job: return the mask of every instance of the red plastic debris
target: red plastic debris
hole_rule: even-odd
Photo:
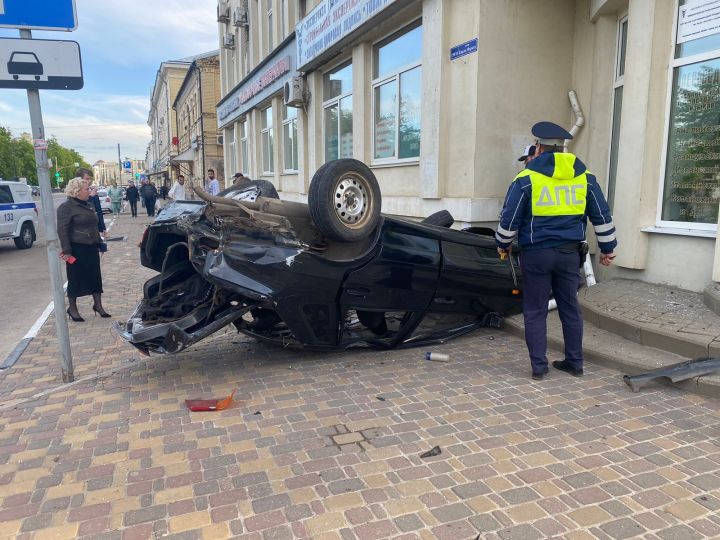
[[[223,399],[191,400],[186,400],[185,402],[190,411],[213,411],[226,409],[232,404],[235,391],[234,389],[233,392],[227,397]]]

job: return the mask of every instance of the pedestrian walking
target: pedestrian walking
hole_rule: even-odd
[[[564,140],[573,139],[571,134],[561,127],[551,122],[539,122],[533,126],[532,133],[536,138],[536,156],[523,171],[518,174],[509,188],[496,235],[496,241],[500,255],[510,253],[512,242],[517,235],[521,250],[520,261],[523,277],[523,311],[526,343],[531,362],[533,380],[540,380],[548,373],[546,321],[551,290],[557,303],[565,343],[564,360],[552,362],[555,368],[575,376],[583,376],[583,361],[582,344],[583,322],[577,299],[581,261],[586,254],[585,233],[588,217],[593,225],[601,253],[600,263],[607,266],[614,260],[617,243],[610,210],[596,178],[574,154],[563,151]]]
[[[154,214],[155,204],[157,199],[158,193],[154,183],[149,181],[143,185],[140,190],[140,194],[143,198],[148,217],[152,217]]]
[[[137,202],[140,197],[139,192],[133,181],[131,180],[128,187],[126,191],[125,197],[128,202],[130,206],[131,212],[132,217],[137,217]]]
[[[103,292],[100,265],[100,250],[105,246],[98,231],[98,222],[96,213],[88,202],[90,191],[88,183],[79,176],[69,181],[65,191],[68,199],[57,208],[57,232],[62,251],[60,257],[66,262],[68,307],[66,312],[71,320],[82,323],[85,319],[80,315],[77,305],[77,298],[89,295],[93,296],[93,311],[106,319],[111,316],[103,309],[101,296]]]
[[[215,176],[215,170],[211,168],[207,170],[208,176],[205,185],[205,190],[211,195],[218,195],[220,192],[220,185],[218,180]]]
[[[120,214],[120,210],[123,196],[122,191],[117,185],[116,181],[112,181],[111,186],[108,190],[108,196],[110,197],[112,210],[113,214],[117,216]]]
[[[168,197],[173,201],[182,201],[187,199],[185,192],[185,177],[181,174],[180,174],[168,193]]]

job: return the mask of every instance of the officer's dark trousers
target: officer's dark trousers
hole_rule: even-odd
[[[546,357],[547,341],[547,323],[548,305],[551,289],[556,301],[562,325],[565,347],[565,359],[573,368],[583,368],[582,343],[583,324],[577,298],[579,279],[579,253],[557,248],[525,250],[520,256],[523,279],[523,310],[526,341],[534,374],[544,372],[548,365]]]

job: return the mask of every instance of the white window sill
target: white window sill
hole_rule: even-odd
[[[684,228],[664,227],[652,226],[641,229],[642,232],[673,235],[714,238],[718,237],[716,231],[708,230],[688,229]]]

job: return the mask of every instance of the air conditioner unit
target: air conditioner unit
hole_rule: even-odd
[[[219,145],[223,145],[224,143],[224,136],[222,135],[217,135],[217,144]]]
[[[223,37],[223,47],[227,49],[233,49],[235,46],[235,35],[230,33],[226,33]]]
[[[237,27],[249,27],[247,7],[246,5],[234,8],[232,14],[232,24]]]
[[[308,92],[306,88],[305,81],[303,78],[298,76],[293,78],[285,83],[284,88],[283,98],[285,106],[300,108],[304,106],[307,100]]]
[[[230,9],[228,3],[224,1],[219,1],[217,8],[217,22],[226,23],[230,22]]]

